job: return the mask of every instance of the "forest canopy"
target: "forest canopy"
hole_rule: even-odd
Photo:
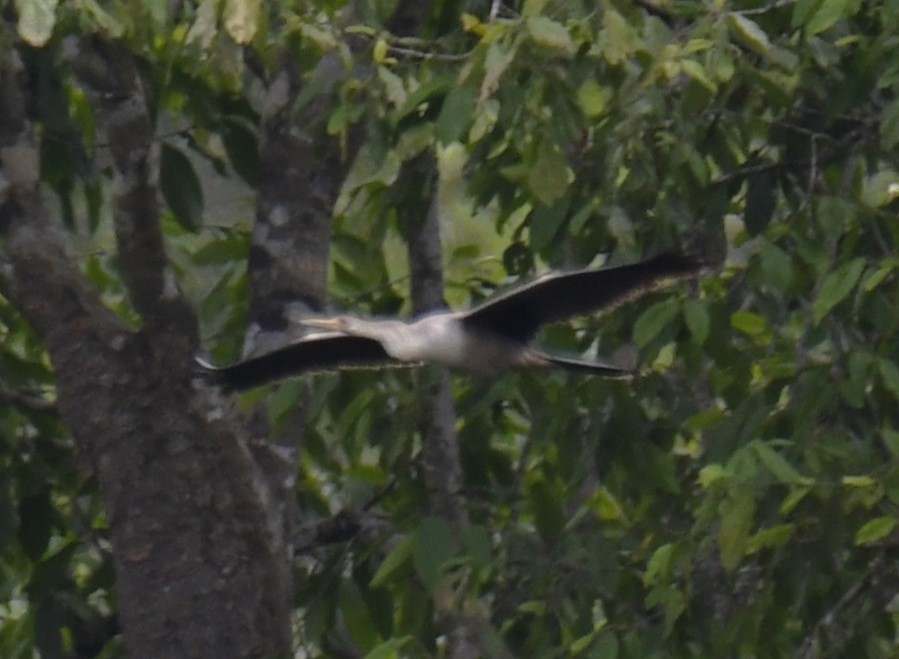
[[[519,657],[893,657],[899,632],[899,308],[896,243],[899,232],[899,3],[837,0],[397,1],[118,0],[6,0],[0,30],[0,655],[7,657]],[[625,263],[671,250],[713,253],[717,266],[698,280],[666,288],[605,314],[549,327],[540,342],[564,353],[635,360],[637,376],[625,383],[566,372],[521,371],[494,378],[465,378],[433,368],[315,374],[235,395],[196,375],[196,354],[224,363],[283,345],[301,335],[297,319],[335,309],[365,316],[411,316],[444,307],[465,308],[548,271]]]

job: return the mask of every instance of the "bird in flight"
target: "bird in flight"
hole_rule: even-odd
[[[668,283],[697,275],[706,263],[695,256],[664,253],[639,262],[604,268],[549,274],[497,296],[465,312],[436,312],[407,321],[388,319],[365,319],[348,316],[302,320],[303,325],[327,331],[310,334],[279,349],[226,366],[216,366],[198,357],[196,362],[211,379],[225,389],[241,391],[308,372],[358,368],[406,367],[429,363],[468,373],[495,374],[514,367],[559,367],[609,378],[623,378],[632,376],[631,370],[608,363],[548,354],[530,345],[542,326],[610,309]]]

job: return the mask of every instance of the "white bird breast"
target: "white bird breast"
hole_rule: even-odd
[[[496,372],[517,364],[522,359],[525,352],[525,347],[498,337],[475,333],[467,330],[459,320],[457,314],[439,314],[419,319],[407,326],[408,332],[404,332],[403,340],[384,348],[395,358],[404,361],[420,361],[440,364],[454,369],[475,372]]]

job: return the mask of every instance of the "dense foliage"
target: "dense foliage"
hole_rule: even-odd
[[[397,209],[429,192],[421,179],[401,175],[405,162],[434,156],[447,300],[455,307],[479,301],[504,284],[555,267],[625,261],[702,240],[726,244],[725,264],[699,282],[656,293],[611,314],[546,331],[545,343],[574,352],[639,350],[640,376],[628,384],[561,373],[517,373],[492,381],[453,378],[466,524],[461,528],[428,511],[419,455],[426,438],[428,371],[356,372],[315,376],[243,395],[241,409],[265,405],[274,431],[289,433],[297,404],[305,405],[307,424],[296,468],[297,522],[303,529],[334,518],[365,532],[296,549],[295,646],[312,656],[432,656],[447,644],[439,629],[443,617],[474,619],[485,655],[625,657],[680,656],[894,656],[899,610],[895,547],[899,536],[899,308],[896,247],[899,186],[899,4],[838,0],[596,3],[530,0],[518,4],[435,2],[415,38],[386,32],[393,4],[233,0],[173,3],[27,0],[8,4],[2,40],[19,48],[36,88],[45,194],[85,275],[128,324],[139,324],[119,274],[109,211],[108,157],[92,103],[65,62],[67,37],[120,41],[136,56],[156,121],[167,252],[198,311],[206,345],[219,360],[238,358],[245,324],[260,106],[256,84],[288,57],[310,74],[323,57],[335,55],[342,74],[332,87],[307,86],[294,102],[297,113],[314,99],[328,99],[327,139],[347,144],[358,130],[362,147],[347,162],[333,220],[331,291],[334,306],[368,314],[409,314],[407,226]],[[0,655],[118,654],[112,550],[91,472],[58,417],[50,364],[40,343],[4,296],[0,301]],[[210,190],[237,189],[224,203]]]

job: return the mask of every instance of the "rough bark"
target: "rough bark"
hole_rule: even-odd
[[[59,411],[81,450],[91,461],[106,507],[116,562],[119,614],[126,645],[133,657],[228,657],[283,656],[290,651],[289,564],[278,535],[264,516],[266,493],[250,455],[227,418],[213,418],[206,400],[190,386],[190,364],[196,340],[195,321],[168,277],[155,203],[156,166],[149,121],[132,65],[123,53],[95,44],[83,55],[107,74],[102,91],[115,163],[115,216],[123,274],[134,307],[141,313],[144,328],[133,333],[109,310],[75,266],[40,200],[38,185],[38,151],[27,112],[25,71],[14,51],[5,52],[0,79],[0,230],[3,236],[4,290],[45,343],[56,373]]]

